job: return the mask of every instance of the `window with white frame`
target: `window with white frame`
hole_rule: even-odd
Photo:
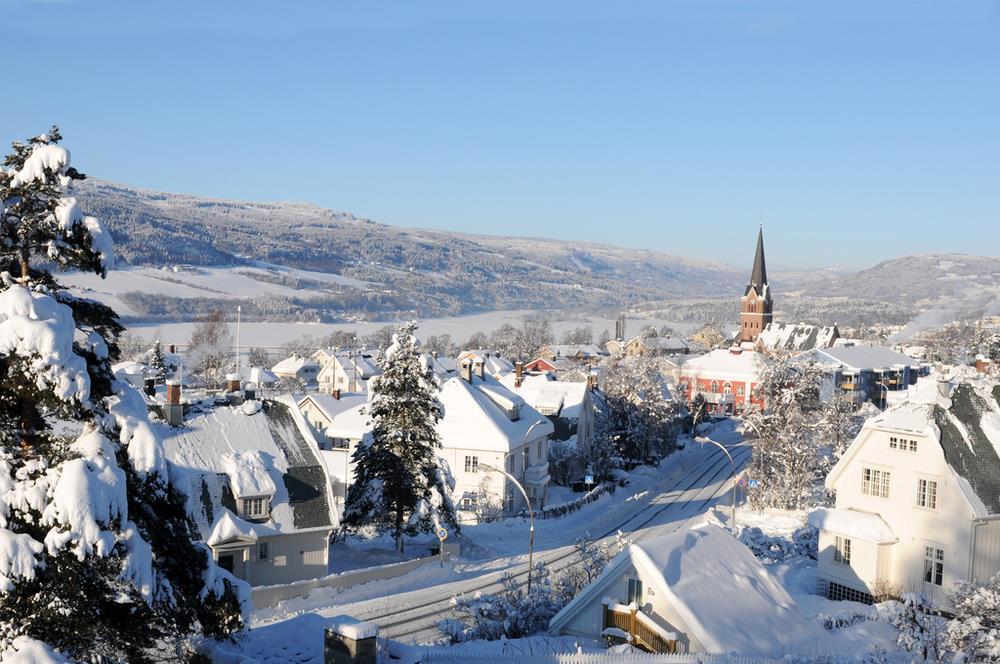
[[[937,481],[920,478],[918,480],[917,505],[924,508],[932,509],[936,509],[937,495]]]
[[[916,452],[917,450],[917,441],[913,439],[909,439],[911,440],[908,440],[908,450],[911,452]]]
[[[889,471],[867,467],[862,468],[862,494],[887,499],[889,495],[891,475]]]
[[[478,456],[465,456],[465,472],[470,473],[478,473]]]
[[[267,500],[261,496],[256,498],[245,498],[242,500],[243,514],[244,516],[253,518],[258,517],[263,517],[267,516]]]
[[[834,562],[850,566],[851,556],[851,539],[839,536],[835,536],[834,541],[834,549],[833,556]]]
[[[943,586],[943,569],[944,551],[932,546],[925,547],[924,570],[924,582],[939,586]]]

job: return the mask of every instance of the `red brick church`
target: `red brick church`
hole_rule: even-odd
[[[758,233],[755,257],[750,279],[744,294],[741,300],[740,329],[739,342],[755,342],[760,334],[772,320],[773,302],[768,284],[762,232],[762,227]]]

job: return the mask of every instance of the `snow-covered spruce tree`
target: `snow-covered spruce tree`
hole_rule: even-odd
[[[447,466],[437,453],[441,445],[435,426],[441,416],[440,407],[434,394],[437,388],[418,351],[414,334],[417,324],[409,323],[399,327],[387,351],[382,375],[372,380],[372,398],[369,410],[371,428],[354,453],[355,479],[348,491],[343,522],[349,528],[373,525],[380,531],[393,533],[398,551],[403,552],[403,536],[429,531],[445,525],[457,533],[458,525],[451,497],[454,481]]]
[[[154,377],[159,378],[163,377],[167,371],[163,346],[158,338],[151,350],[149,367]]]
[[[748,473],[751,478],[759,481],[758,487],[750,490],[748,497],[753,508],[774,507],[788,509],[800,509],[812,503],[821,484],[819,474],[822,464],[818,441],[817,426],[820,416],[819,386],[822,379],[822,372],[814,363],[796,360],[786,353],[775,356],[759,367],[760,379],[753,395],[764,400],[765,409],[751,406],[743,416],[743,430],[752,437],[752,457]]]
[[[55,264],[105,275],[112,263],[112,240],[96,219],[84,215],[68,192],[71,179],[83,177],[72,168],[56,127],[49,133],[15,145],[0,169],[0,652],[27,644],[46,643],[71,657],[94,662],[145,661],[153,648],[177,647],[188,635],[226,636],[242,627],[241,583],[217,570],[206,550],[194,543],[194,528],[186,510],[186,497],[172,485],[171,470],[148,420],[144,400],[134,389],[115,378],[109,366],[119,355],[117,340],[122,328],[113,310],[98,302],[77,298],[62,289],[46,268]]]

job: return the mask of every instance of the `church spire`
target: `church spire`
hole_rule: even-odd
[[[757,289],[758,293],[763,294],[764,287],[767,286],[767,279],[764,249],[762,231],[761,225],[758,234],[755,257],[748,290],[752,287]]]

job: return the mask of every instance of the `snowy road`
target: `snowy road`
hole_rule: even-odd
[[[498,591],[503,573],[512,572],[522,583],[526,583],[526,528],[521,520],[512,520],[508,528],[494,526],[469,535],[480,545],[496,552],[487,560],[459,563],[443,569],[432,566],[392,581],[375,583],[339,594],[324,594],[320,592],[256,613],[250,638],[243,651],[265,662],[279,661],[318,662],[313,648],[306,644],[322,632],[323,619],[344,613],[379,623],[381,634],[407,643],[429,643],[439,640],[438,621],[452,616],[451,602],[453,595]],[[689,443],[689,449],[670,457],[657,469],[646,469],[654,475],[644,487],[638,481],[632,495],[625,489],[614,498],[604,499],[566,517],[536,523],[535,561],[544,561],[552,572],[578,562],[572,541],[587,530],[595,539],[612,538],[620,530],[634,541],[669,533],[696,521],[712,506],[728,507],[733,472],[727,457],[718,448]],[[734,434],[722,438],[741,470],[749,458],[751,449]]]

